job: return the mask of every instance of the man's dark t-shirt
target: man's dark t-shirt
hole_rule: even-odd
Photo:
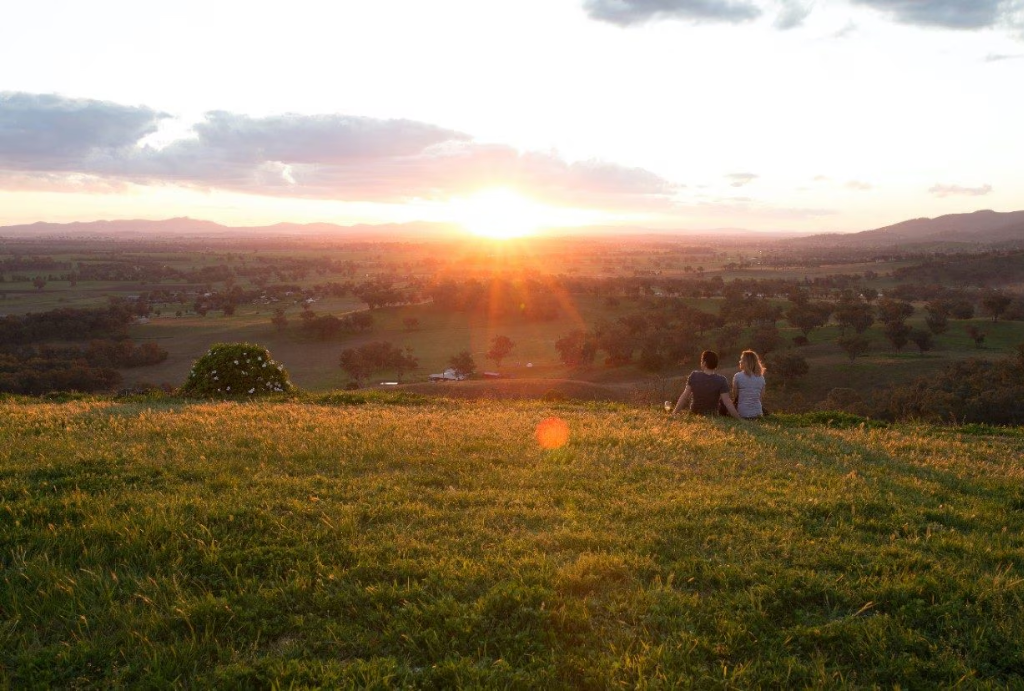
[[[701,371],[695,370],[688,377],[687,384],[691,389],[693,395],[690,408],[692,413],[706,415],[718,415],[718,406],[721,394],[730,392],[728,381],[724,376],[717,374],[707,374]]]

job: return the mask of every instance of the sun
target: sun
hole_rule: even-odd
[[[454,220],[474,235],[494,239],[506,239],[517,238],[535,234],[545,223],[545,219],[550,215],[545,207],[507,188],[492,188],[478,192],[470,197],[452,201]]]

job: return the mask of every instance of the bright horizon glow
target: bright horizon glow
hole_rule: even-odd
[[[554,225],[554,215],[550,209],[538,204],[507,188],[489,188],[481,191],[467,198],[456,199],[451,202],[454,221],[474,235],[497,240],[519,238],[536,234],[542,227]]]
[[[912,219],[988,209],[1004,212],[1024,209],[1024,138],[1019,135],[1024,99],[1024,18],[1015,2],[897,2],[890,0],[710,0],[703,2],[628,0],[521,0],[515,3],[393,0],[357,4],[304,0],[286,11],[266,0],[184,0],[145,10],[125,0],[10,2],[6,24],[19,27],[0,41],[0,64],[19,65],[0,74],[0,224],[185,216],[241,225],[320,221],[345,225],[459,221],[483,237],[508,237],[590,224],[605,230],[703,232],[721,229],[785,232],[857,232]],[[512,190],[524,201],[480,198],[491,187]]]

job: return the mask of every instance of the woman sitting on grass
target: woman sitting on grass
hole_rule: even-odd
[[[766,370],[756,351],[744,350],[740,357],[739,364],[740,370],[734,375],[732,385],[732,393],[739,416],[745,419],[752,419],[762,417],[764,413],[762,406],[762,399],[766,383],[764,376]]]
[[[731,416],[740,419],[739,415],[731,400],[728,382],[725,377],[716,372],[719,360],[717,353],[708,350],[701,352],[701,370],[692,371],[687,380],[686,386],[671,413],[675,415],[688,406],[691,413],[703,415],[718,415],[720,403]]]

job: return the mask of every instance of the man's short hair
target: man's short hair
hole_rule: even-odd
[[[701,364],[709,369],[716,370],[719,363],[719,358],[716,352],[709,350],[704,350],[701,355]]]

